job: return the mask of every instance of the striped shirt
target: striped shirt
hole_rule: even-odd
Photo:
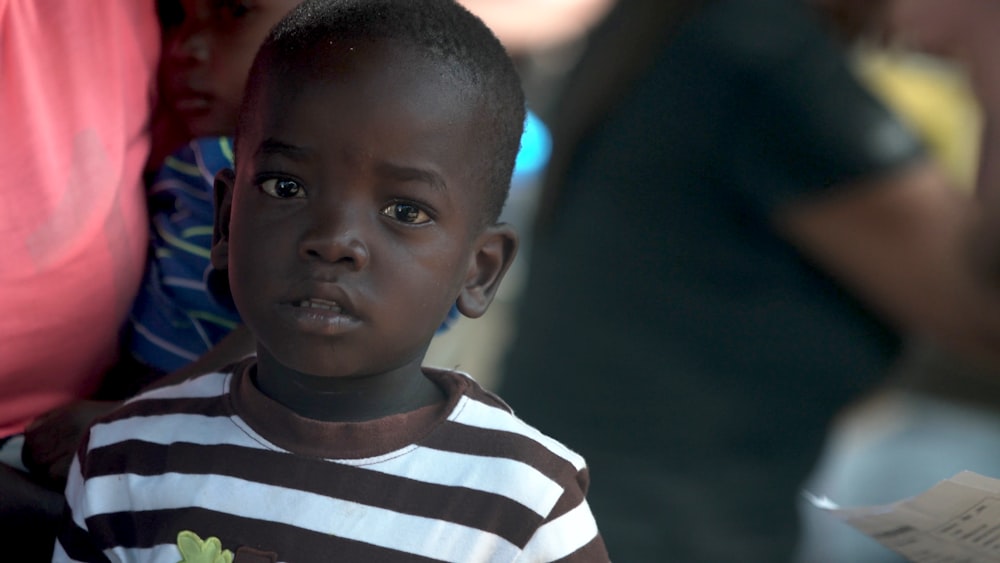
[[[608,556],[585,498],[590,476],[582,457],[517,418],[504,402],[463,374],[427,368],[424,373],[444,390],[448,399],[439,405],[364,423],[330,423],[300,417],[261,393],[250,380],[252,358],[228,372],[215,373],[144,393],[93,426],[71,472],[66,491],[71,513],[56,548],[54,561],[178,562],[215,561],[206,551],[233,562],[404,562],[449,561],[475,562],[608,561]]]

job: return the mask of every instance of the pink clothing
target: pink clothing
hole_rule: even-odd
[[[125,320],[142,275],[147,238],[147,224],[142,172],[150,147],[149,123],[159,45],[159,30],[153,0],[0,0],[0,239],[4,244],[0,256],[0,437],[20,432],[33,417],[91,393],[116,357],[118,331]]]

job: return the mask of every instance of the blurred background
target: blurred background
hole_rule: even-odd
[[[1000,388],[997,370],[968,360],[935,339],[913,334],[904,326],[902,350],[878,385],[848,402],[831,421],[818,462],[804,488],[844,505],[882,504],[913,495],[966,468],[1000,478],[1000,418]],[[468,372],[488,388],[500,388],[505,356],[514,344],[519,301],[526,282],[536,212],[546,165],[552,153],[551,120],[557,109],[559,89],[587,46],[588,36],[614,6],[613,0],[517,1],[464,0],[466,5],[485,19],[509,47],[523,73],[530,111],[538,121],[524,138],[528,160],[519,163],[504,219],[517,226],[523,238],[520,254],[491,309],[482,320],[459,319],[452,328],[436,337],[427,362]],[[856,79],[873,97],[890,110],[923,145],[942,182],[971,201],[976,188],[984,117],[965,62],[942,43],[956,39],[921,36],[922,22],[906,18],[935,3],[946,13],[945,2],[842,0],[807,1],[823,17],[831,36],[838,42]],[[798,563],[899,563],[905,559],[804,502],[799,506],[802,524]],[[575,437],[555,434],[573,446]]]

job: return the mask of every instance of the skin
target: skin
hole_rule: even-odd
[[[986,369],[1000,370],[1000,294],[993,280],[979,272],[970,258],[973,230],[981,208],[949,183],[941,170],[929,162],[915,164],[890,176],[862,182],[840,191],[839,195],[785,205],[773,218],[778,229],[807,256],[840,281],[902,333],[930,339]]]
[[[979,57],[991,57],[994,51],[996,23],[1000,15],[1000,6],[994,0],[889,0],[888,18],[893,36],[907,47],[972,63]]]
[[[966,71],[982,112],[984,122],[974,212],[970,238],[973,264],[979,274],[1000,287],[1000,222],[996,219],[1000,211],[1000,136],[996,124],[1000,109],[1000,66],[995,55],[1000,47],[1000,36],[995,32],[1000,23],[1000,4],[992,0],[889,0],[889,18],[894,36],[907,47],[951,59],[962,65]]]
[[[232,135],[236,127],[239,107],[250,67],[257,50],[273,26],[301,0],[180,0],[182,16],[180,21],[169,24],[164,31],[164,46],[161,64],[161,88],[167,108],[183,123],[188,137]]]
[[[420,57],[414,49],[384,41],[331,44],[297,61],[281,61],[262,95],[252,121],[238,142],[237,170],[220,174],[217,180],[217,241],[212,254],[215,267],[228,270],[234,299],[243,318],[257,338],[256,384],[272,398],[305,416],[322,420],[359,421],[405,412],[443,400],[440,390],[422,375],[421,363],[433,336],[454,302],[466,317],[483,315],[516,251],[517,239],[510,227],[483,221],[485,186],[476,182],[478,167],[485,165],[478,116],[483,112],[446,70]],[[294,69],[301,60],[323,61],[322,71],[305,76]]]

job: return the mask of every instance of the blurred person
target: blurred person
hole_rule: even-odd
[[[833,39],[822,17],[800,0],[728,0],[677,2],[622,0],[591,38],[553,119],[554,147],[512,345],[498,387],[524,420],[558,436],[587,457],[594,475],[590,498],[612,557],[624,561],[775,562],[792,560],[799,535],[797,496],[821,452],[829,423],[843,407],[884,378],[906,335],[925,335],[977,362],[994,363],[1000,350],[1000,295],[970,263],[967,234],[979,209],[950,184],[917,137],[857,80],[844,47]]]
[[[933,341],[910,342],[882,386],[851,404],[837,416],[826,445],[814,471],[804,485],[809,497],[825,497],[841,506],[860,506],[889,504],[922,493],[941,481],[966,470],[993,477],[1000,476],[1000,381],[1000,369],[986,369],[936,345]],[[803,498],[801,505],[803,536],[797,557],[799,563],[903,563],[906,559]]]
[[[150,122],[156,64],[159,53],[159,33],[153,1],[111,0],[97,3],[51,0],[0,0],[0,45],[3,86],[0,90],[0,121],[4,128],[0,163],[3,179],[0,189],[0,229],[8,246],[0,263],[0,537],[31,546],[52,512],[61,510],[61,496],[28,477],[20,463],[21,431],[38,415],[92,394],[117,358],[119,333],[140,283],[146,246],[147,219],[142,175],[150,150]],[[32,562],[35,552],[18,560]]]
[[[863,82],[909,126],[927,146],[929,155],[937,161],[957,188],[972,193],[976,182],[982,119],[978,101],[972,90],[967,71],[956,58],[910,45],[901,29],[894,31],[889,9],[894,4],[889,0],[810,0],[821,10],[835,34],[843,40],[849,51],[853,66]]]
[[[842,505],[886,504],[918,494],[964,469],[1000,477],[1000,368],[974,363],[929,339],[911,341],[884,386],[848,407],[836,420],[827,448],[806,486],[811,495],[825,496]],[[961,0],[956,2],[905,0],[887,1],[888,49],[918,54],[924,61],[937,60],[956,67],[967,79],[977,107],[987,118],[986,136],[981,141],[988,150],[991,117],[995,118],[998,100],[988,86],[1000,79],[1000,66],[994,62],[998,40],[994,31],[1000,22],[1000,12],[994,2]],[[805,530],[799,558],[802,563],[823,562],[882,563],[901,562],[905,559],[805,501],[802,506]],[[974,242],[997,251],[989,229],[997,221],[996,208],[989,209],[989,198],[998,188],[994,158],[987,149],[971,172],[960,168],[959,178],[972,178],[973,196],[986,212]],[[979,135],[984,130],[977,125],[930,143],[932,147],[955,145],[963,153],[967,135]],[[966,112],[964,107],[935,109],[927,105],[935,98],[925,98],[923,111],[936,114],[925,121],[941,123],[942,114]],[[988,261],[996,261],[997,255],[971,255],[989,273]],[[920,109],[903,99],[903,112]],[[928,137],[943,130],[932,128],[924,130]],[[950,150],[938,154],[946,160]],[[962,97],[951,99],[961,105]]]
[[[982,118],[978,103],[964,70],[952,61],[897,46],[876,47],[867,46],[857,49],[856,66],[862,81],[904,121],[927,145],[929,155],[937,161],[955,187],[970,195],[975,188],[979,156]]]

